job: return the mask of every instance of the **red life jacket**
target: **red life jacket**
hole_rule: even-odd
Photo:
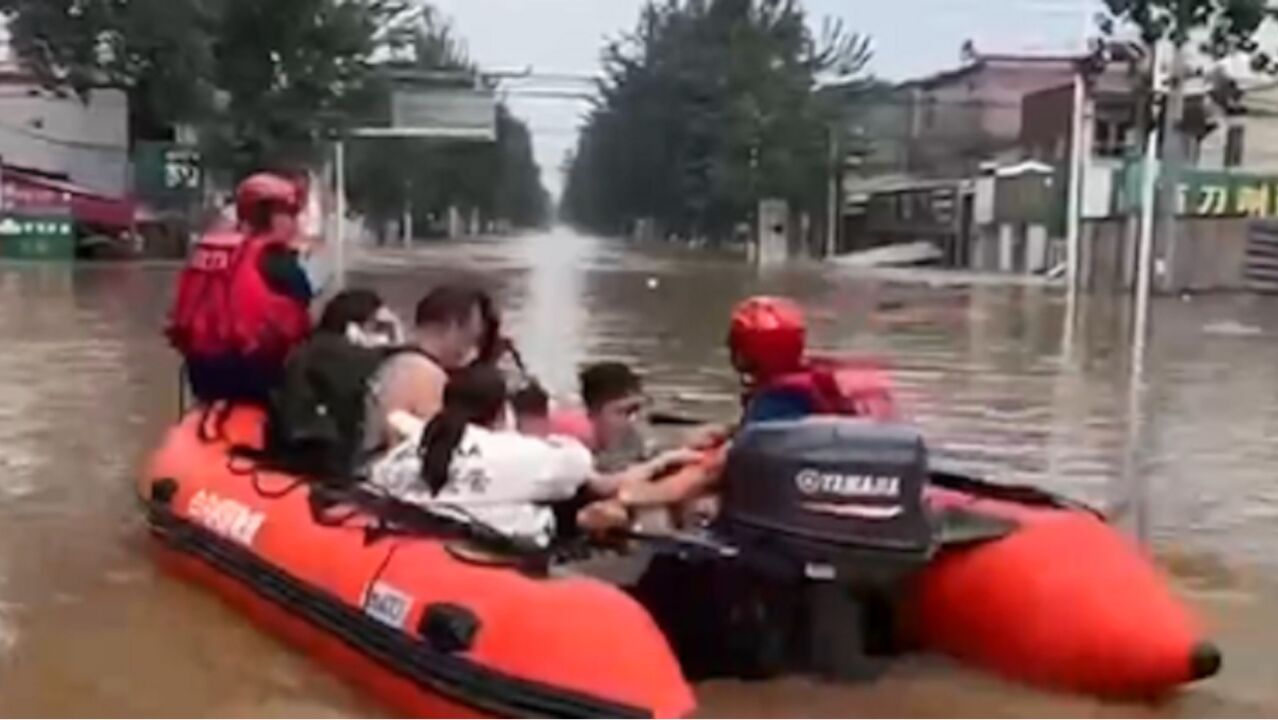
[[[261,237],[247,237],[240,231],[209,232],[198,241],[186,266],[179,276],[177,294],[167,331],[171,343],[184,357],[209,358],[236,356],[283,362],[289,352],[308,336],[310,329],[309,309],[297,300],[277,293],[268,285],[259,268],[263,252],[283,242]]]
[[[809,357],[803,370],[776,378],[754,392],[779,390],[800,392],[810,399],[817,414],[863,417],[883,422],[891,422],[899,419],[888,375],[874,363],[862,359]]]

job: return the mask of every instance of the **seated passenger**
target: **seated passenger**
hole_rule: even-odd
[[[564,410],[552,413],[551,432],[575,437],[593,450],[597,467],[605,471],[615,470],[646,459],[651,455],[651,448],[640,426],[640,417],[647,404],[640,377],[626,364],[617,362],[604,362],[588,366],[579,375],[581,396],[586,411]]]
[[[491,301],[481,289],[462,285],[442,285],[429,292],[417,305],[413,335],[403,352],[396,353],[377,371],[368,395],[363,443],[365,451],[371,453],[393,446],[403,439],[386,422],[393,413],[403,412],[423,422],[430,420],[441,407],[449,372],[464,367],[478,359],[487,329],[484,314],[484,307],[491,307]]]
[[[360,464],[365,402],[369,381],[387,356],[388,349],[402,343],[400,324],[375,292],[357,289],[340,292],[326,306],[313,336],[292,354],[286,364],[283,381],[271,398],[266,429],[265,459],[279,469],[313,477],[344,478],[354,474]]]
[[[530,541],[544,547],[549,544],[555,534],[555,513],[547,504],[572,499],[584,487],[599,495],[612,495],[624,486],[645,483],[664,468],[654,463],[638,464],[620,473],[608,475],[595,472],[590,452],[574,439],[558,437],[542,439],[503,429],[507,413],[507,390],[501,371],[490,365],[479,364],[457,372],[445,388],[443,408],[424,425],[402,411],[392,419],[410,437],[373,465],[369,484],[401,500],[465,522],[479,523],[509,537]]]
[[[520,433],[535,437],[546,437],[552,434],[549,397],[545,390],[536,382],[531,382],[514,393],[510,399],[516,428]]]

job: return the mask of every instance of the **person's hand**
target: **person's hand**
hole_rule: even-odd
[[[680,507],[680,516],[683,526],[697,528],[705,527],[718,516],[720,509],[720,497],[716,494],[706,494],[683,503]]]
[[[620,502],[614,499],[608,499],[591,503],[580,510],[577,515],[577,525],[594,536],[605,535],[610,532],[623,529],[630,525],[630,516],[626,507]]]
[[[707,450],[712,449],[724,443],[730,435],[730,430],[726,425],[713,424],[695,428],[685,434],[684,445],[690,448],[698,450]]]

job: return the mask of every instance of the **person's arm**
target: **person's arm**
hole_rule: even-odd
[[[617,491],[617,499],[626,507],[645,507],[671,505],[684,502],[705,493],[719,482],[726,451],[725,447],[705,454],[697,453],[695,462],[686,464],[678,471],[650,482],[628,482]]]
[[[260,256],[258,268],[267,285],[273,292],[293,299],[302,304],[309,305],[315,295],[313,287],[306,273],[302,267],[295,251],[282,245],[274,245],[265,249]]]
[[[671,471],[694,463],[701,459],[701,453],[694,450],[684,449],[677,449],[662,453],[647,461],[636,463],[617,472],[603,474],[597,473],[592,476],[588,484],[597,495],[606,496],[616,495],[627,487],[642,487],[652,484],[655,479]]]
[[[448,381],[447,375],[438,367],[423,358],[408,356],[405,360],[407,403],[407,410],[415,416],[425,419],[433,418],[443,407],[444,391]]]

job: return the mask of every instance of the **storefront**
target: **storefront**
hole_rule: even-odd
[[[13,167],[2,167],[0,171],[0,257],[12,259],[72,260],[87,238],[101,238],[125,246],[130,244],[137,214],[136,204],[130,199],[106,197],[68,181]]]

